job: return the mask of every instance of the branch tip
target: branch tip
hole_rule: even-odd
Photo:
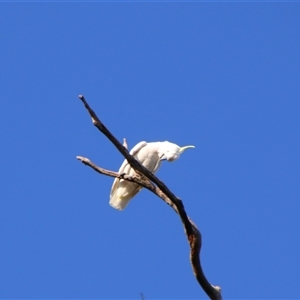
[[[80,161],[85,164],[88,164],[92,162],[87,158],[80,156],[76,156],[76,158]]]

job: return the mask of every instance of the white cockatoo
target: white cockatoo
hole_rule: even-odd
[[[179,158],[179,157],[183,151],[189,148],[195,148],[194,146],[190,146],[180,147],[173,143],[167,141],[161,142],[152,142],[148,143],[143,141],[135,145],[130,152],[131,155],[143,165],[147,169],[154,174],[158,170],[160,166],[162,161],[165,160],[172,162]],[[114,209],[122,210],[126,207],[129,202],[142,188],[140,185],[121,179],[115,178],[111,190],[110,195],[110,199],[109,203]],[[125,159],[119,170],[119,174],[135,175],[135,171]]]

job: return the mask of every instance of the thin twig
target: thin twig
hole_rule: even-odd
[[[129,176],[125,174],[119,174],[115,172],[106,170],[99,167],[92,163],[89,159],[78,156],[77,158],[87,165],[91,167],[98,172],[108,176],[120,178],[137,183],[153,192],[171,206],[180,217],[184,227],[190,246],[190,258],[194,274],[197,280],[210,299],[214,299],[218,300],[222,299],[220,287],[211,285],[206,278],[202,269],[199,255],[202,245],[201,234],[192,220],[186,214],[182,201],[171,192],[164,183],[143,166],[132,156],[128,153],[126,140],[121,144],[110,132],[99,119],[94,111],[90,108],[83,95],[78,96],[89,113],[92,119],[93,124],[109,139],[127,160],[131,166],[133,168],[137,171],[137,175],[133,176]],[[157,186],[152,183],[153,181]]]

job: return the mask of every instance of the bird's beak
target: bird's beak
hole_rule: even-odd
[[[185,146],[180,148],[179,153],[181,154],[187,149],[191,148],[195,148],[195,146],[191,145],[187,146]]]

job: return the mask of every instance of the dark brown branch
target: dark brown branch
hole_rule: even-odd
[[[171,192],[163,182],[145,168],[132,156],[128,153],[126,141],[124,142],[124,146],[115,138],[99,119],[95,113],[90,107],[86,101],[83,95],[78,96],[89,113],[92,119],[93,124],[110,140],[121,153],[129,163],[137,172],[137,176],[129,176],[125,174],[121,174],[103,169],[97,166],[88,159],[78,156],[76,157],[85,164],[91,167],[98,172],[108,176],[120,178],[137,183],[153,192],[154,193],[172,207],[179,215],[183,224],[190,246],[190,258],[194,274],[197,280],[210,299],[222,299],[220,287],[211,285],[206,278],[203,272],[199,256],[202,244],[201,238],[201,234],[194,223],[186,214],[182,201]],[[157,186],[152,183],[153,181]]]
[[[144,175],[140,176],[137,174],[132,176],[124,174],[120,174],[116,172],[104,169],[94,164],[90,159],[80,156],[75,157],[82,162],[84,164],[90,167],[99,173],[108,176],[123,179],[140,185],[147,189],[159,197],[169,205],[178,213],[176,207],[165,194],[146,177]]]
[[[156,184],[174,203],[177,207],[179,214],[184,225],[188,235],[193,234],[193,229],[189,221],[184,208],[182,201],[173,194],[164,183],[157,178],[157,177],[144,167],[137,161],[136,161],[134,157],[130,155],[127,149],[116,139],[99,119],[95,113],[90,107],[86,101],[83,95],[79,95],[79,98],[83,103],[90,115],[93,123],[115,146],[128,161],[132,168],[139,171]]]

